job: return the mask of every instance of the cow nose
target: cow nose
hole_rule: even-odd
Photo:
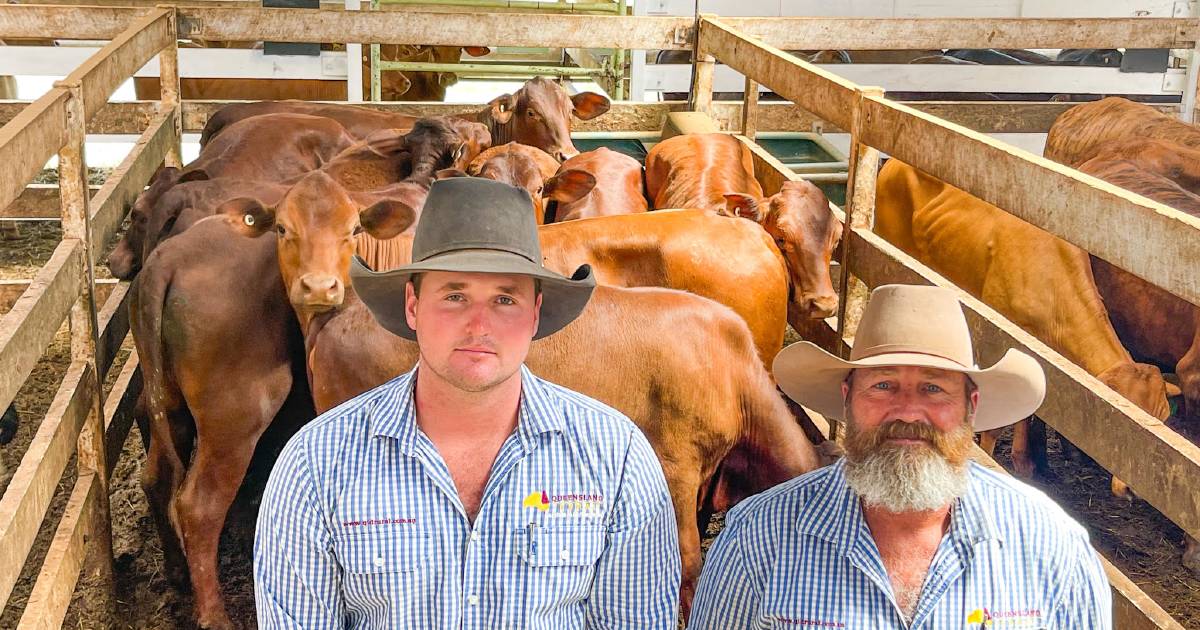
[[[838,295],[829,293],[827,294],[805,294],[800,302],[805,314],[809,317],[815,319],[821,319],[832,316],[836,313],[838,304]]]
[[[132,250],[122,242],[111,252],[106,261],[107,266],[114,277],[121,280],[127,280],[131,279],[135,271]]]
[[[340,305],[343,295],[341,282],[335,277],[330,275],[307,274],[299,279],[305,305],[320,307],[332,307]]]

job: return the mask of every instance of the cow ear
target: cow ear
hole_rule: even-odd
[[[560,172],[545,182],[542,193],[543,197],[547,199],[552,199],[561,203],[569,203],[577,201],[590,193],[597,183],[595,177],[590,173],[577,169],[567,169]]]
[[[453,168],[449,168],[445,169],[441,169],[435,173],[435,179],[439,180],[460,177],[470,177],[467,173],[459,169]]]
[[[572,96],[571,99],[574,107],[573,112],[576,117],[582,120],[588,120],[604,114],[609,110],[611,103],[607,97],[593,92],[582,92]]]
[[[194,170],[187,170],[180,175],[176,183],[180,183],[180,184],[193,181],[207,181],[211,179],[209,175],[204,169],[196,169]]]
[[[517,97],[512,94],[504,94],[492,100],[489,104],[491,118],[500,124],[507,124],[511,119],[517,104]]]
[[[178,167],[162,166],[154,174],[149,185],[151,188],[164,189],[174,185],[179,181],[182,171]]]
[[[739,193],[728,193],[723,195],[726,201],[726,213],[730,216],[745,218],[757,222],[761,222],[761,214],[759,210],[759,200],[752,196]]]
[[[224,202],[217,210],[217,214],[226,216],[228,223],[238,231],[249,237],[256,237],[263,234],[274,225],[275,215],[274,209],[266,207],[257,198],[243,197]]]
[[[416,219],[416,211],[406,204],[400,201],[391,199],[383,199],[360,211],[359,218],[360,224],[369,235],[377,239],[384,240],[393,238],[412,225]]]
[[[408,130],[400,129],[381,129],[370,133],[364,141],[367,149],[379,156],[386,158],[391,157],[397,152],[402,150],[407,147],[405,141]]]
[[[469,55],[473,57],[480,57],[491,53],[491,48],[484,46],[467,46],[462,49]]]

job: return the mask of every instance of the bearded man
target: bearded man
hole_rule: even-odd
[[[837,358],[804,341],[781,350],[772,367],[780,386],[789,397],[823,415],[846,421],[845,458],[834,465],[802,476],[744,502],[728,513],[725,528],[709,552],[696,594],[690,627],[700,629],[821,628],[954,630],[997,627],[1106,630],[1111,628],[1111,591],[1085,530],[1040,491],[969,461],[974,432],[999,428],[1033,414],[1044,399],[1045,379],[1039,363],[1014,349],[988,369],[977,368],[965,319],[954,293],[938,287],[890,285],[876,288],[864,312],[849,362]]]

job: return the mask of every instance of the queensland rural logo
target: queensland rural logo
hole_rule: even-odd
[[[603,496],[598,494],[572,493],[556,494],[541,490],[529,493],[522,501],[522,508],[531,508],[548,513],[553,516],[602,516]]]
[[[1042,627],[1040,623],[1042,615],[1040,609],[1024,609],[1005,611],[992,611],[987,608],[974,609],[968,616],[967,621],[969,630],[986,629],[1002,629],[1011,630],[1034,629]]]

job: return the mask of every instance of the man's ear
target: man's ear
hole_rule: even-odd
[[[504,94],[492,100],[489,104],[491,118],[500,124],[507,124],[511,119],[517,105],[517,97],[513,94]]]
[[[400,201],[391,199],[383,199],[360,211],[359,218],[360,224],[367,233],[373,237],[382,240],[392,239],[416,222],[416,211],[406,204]]]
[[[759,200],[751,196],[740,193],[728,193],[723,195],[726,201],[726,215],[744,218],[752,220],[756,222],[761,222],[761,214],[759,208]]]
[[[228,223],[236,230],[245,235],[253,238],[261,235],[273,227],[275,220],[275,213],[274,208],[268,208],[257,199],[249,197],[242,197],[225,202],[217,209],[216,214],[225,216]]]
[[[416,306],[417,298],[411,278],[406,282],[405,293],[405,315],[407,324],[411,329],[416,330],[417,326]]]

